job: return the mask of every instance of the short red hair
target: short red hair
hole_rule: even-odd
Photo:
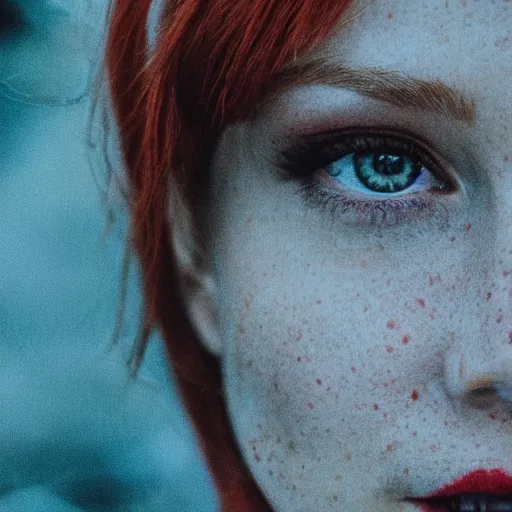
[[[187,321],[179,291],[178,280],[169,241],[172,227],[166,216],[169,178],[180,191],[190,208],[204,193],[208,169],[217,142],[226,125],[246,119],[264,95],[279,71],[296,57],[301,56],[326,40],[346,11],[351,0],[166,0],[154,51],[148,59],[147,19],[152,0],[116,0],[113,7],[107,44],[107,66],[111,97],[120,133],[122,149],[129,187],[132,244],[142,267],[143,292],[147,316],[143,347],[153,328],[159,328],[165,341],[178,386],[199,437],[200,444],[220,495],[222,510],[251,512],[268,509],[237,450],[224,405],[218,361],[200,348]]]

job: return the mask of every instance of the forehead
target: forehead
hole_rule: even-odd
[[[346,20],[342,20],[331,38],[320,48],[318,53],[351,62],[363,62],[368,65],[397,67],[414,70],[420,67],[434,67],[450,61],[451,67],[463,69],[475,64],[475,52],[484,57],[501,52],[510,52],[512,48],[512,2],[508,0],[414,0],[356,0],[352,6]]]

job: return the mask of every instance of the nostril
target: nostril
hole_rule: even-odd
[[[467,403],[473,407],[479,409],[486,409],[496,405],[499,401],[499,397],[496,393],[494,389],[489,387],[482,387],[471,390],[467,397]]]

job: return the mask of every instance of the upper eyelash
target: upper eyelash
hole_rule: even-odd
[[[343,131],[323,132],[315,134],[299,136],[291,145],[281,151],[278,166],[284,173],[283,179],[298,178],[308,176],[311,172],[351,153],[363,149],[367,151],[388,148],[407,150],[410,156],[416,155],[428,164],[428,168],[436,178],[441,179],[448,178],[427,150],[420,147],[418,143],[405,139],[401,136],[386,134],[367,130],[365,131],[352,131],[347,133]]]

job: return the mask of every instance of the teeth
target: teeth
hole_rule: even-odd
[[[512,512],[512,501],[508,496],[507,498],[498,496],[494,496],[482,494],[469,494],[467,495],[461,495],[456,497],[452,502],[452,510],[458,512]]]

